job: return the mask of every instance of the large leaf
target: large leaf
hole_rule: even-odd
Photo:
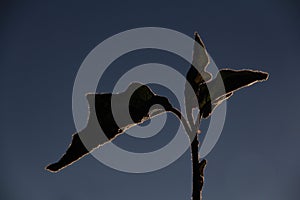
[[[159,96],[153,93],[150,88],[139,83],[132,83],[125,92],[118,94],[112,94],[108,93],[104,94],[88,94],[87,97],[89,104],[89,116],[87,126],[81,131],[73,135],[71,143],[66,152],[60,159],[59,161],[46,167],[46,169],[52,172],[56,172],[66,167],[95,149],[109,142],[129,128],[167,111],[175,114],[182,122],[187,132],[189,132],[189,129],[185,119],[177,109],[173,108],[166,97]],[[128,112],[128,99],[129,101],[129,111],[130,117],[125,113]],[[112,101],[116,112],[112,111],[112,105]],[[118,125],[115,120],[117,116]],[[164,107],[164,109],[161,108],[158,104]],[[100,124],[101,130],[99,127]]]

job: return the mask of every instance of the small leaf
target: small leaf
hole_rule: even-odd
[[[198,33],[194,33],[195,38],[195,42],[194,47],[192,64],[186,76],[187,81],[185,89],[185,93],[186,111],[188,121],[190,125],[190,126],[194,127],[195,125],[193,116],[192,111],[192,109],[198,106],[197,103],[197,99],[194,99],[194,95],[197,91],[200,85],[207,81],[211,80],[212,77],[210,73],[206,71],[206,69],[210,61],[205,46]],[[188,87],[190,85],[192,88]]]
[[[206,85],[204,84],[199,86],[198,92],[197,97],[198,95],[198,102],[204,118],[206,118],[210,116],[213,110],[225,100],[231,97],[235,91],[242,89],[242,88],[250,86],[255,83],[267,80],[268,78],[268,73],[259,71],[249,70],[238,70],[224,69],[220,70],[215,79],[211,81]],[[208,92],[208,88],[211,88],[210,92]]]
[[[186,76],[188,82],[192,85],[193,89],[197,88],[199,84],[206,82],[204,81],[209,81],[212,77],[210,73],[206,71],[206,69],[209,63],[210,62],[209,57],[204,44],[200,37],[198,33],[195,33],[195,42],[194,47],[192,64]]]

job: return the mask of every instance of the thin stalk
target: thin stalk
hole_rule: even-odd
[[[204,158],[200,163],[199,152],[199,148],[198,131],[200,127],[200,122],[202,114],[201,113],[199,114],[195,124],[194,124],[192,128],[190,128],[186,120],[177,109],[173,108],[169,110],[169,111],[175,114],[181,121],[191,141],[191,151],[192,163],[193,183],[192,200],[202,200],[202,190],[204,182],[204,169],[206,165],[206,161]],[[196,132],[196,135],[193,135],[192,132]]]
[[[200,123],[201,117],[199,116],[203,115],[200,113],[197,118],[196,123],[193,130],[194,131],[196,132],[196,136],[192,139],[193,138],[189,138],[192,140],[191,143],[191,151],[192,167],[193,179],[193,183],[192,200],[202,200],[202,191],[204,183],[204,169],[206,165],[206,160],[204,159],[200,162],[199,152],[199,148],[198,131],[200,127]]]

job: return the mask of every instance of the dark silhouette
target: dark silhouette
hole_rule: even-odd
[[[198,33],[195,33],[195,41],[192,64],[186,76],[187,81],[185,91],[185,96],[187,119],[191,127],[191,131],[194,135],[190,134],[191,149],[193,180],[193,185],[192,200],[202,200],[202,190],[204,182],[204,169],[207,163],[205,159],[200,161],[199,154],[199,141],[197,135],[200,125],[201,118],[208,118],[216,107],[224,101],[232,96],[234,92],[242,88],[247,87],[257,82],[264,81],[268,79],[268,73],[251,70],[241,70],[223,69],[219,71],[217,75],[213,80],[211,75],[206,69],[210,61],[205,46]],[[191,111],[196,108],[200,110],[197,118],[195,121]],[[193,98],[196,94],[197,99]]]
[[[194,92],[196,95],[198,99],[199,97],[199,86],[207,81],[211,80],[212,76],[211,73],[207,72],[206,69],[210,61],[206,48],[198,33],[194,33],[195,39],[195,43],[193,53],[193,57],[192,64],[188,72],[187,71],[186,79],[187,81],[185,89],[185,96],[187,119],[190,124],[196,128],[194,123],[192,111],[195,108],[199,108],[198,102],[199,101],[193,97],[195,97]],[[191,88],[189,86],[190,84]]]
[[[120,134],[131,127],[136,125],[165,112],[171,112],[179,118],[185,129],[189,137],[191,144],[191,155],[192,161],[193,183],[192,200],[201,200],[204,181],[204,169],[207,163],[205,159],[200,161],[199,154],[199,143],[198,136],[201,120],[209,117],[215,108],[225,100],[230,98],[236,91],[242,88],[247,87],[255,83],[267,80],[269,74],[264,72],[251,70],[240,70],[224,69],[220,70],[215,78],[206,70],[210,60],[204,44],[199,35],[195,32],[195,41],[192,64],[186,76],[187,81],[185,89],[185,96],[187,121],[178,110],[171,105],[167,98],[154,94],[148,86],[137,83],[132,83],[125,92],[118,94],[88,94],[87,97],[89,104],[89,116],[87,126],[81,131],[73,135],[72,141],[68,149],[59,161],[46,167],[49,171],[56,172],[64,168],[105,143],[111,141]],[[200,110],[196,120],[194,120],[192,111],[196,108]],[[165,108],[158,107],[158,104]]]
[[[73,135],[71,144],[70,145],[66,152],[58,162],[49,165],[45,168],[52,172],[56,172],[66,167],[79,159],[94,149],[112,140],[127,129],[164,112],[172,112],[181,120],[187,132],[190,132],[186,121],[178,110],[172,107],[167,98],[160,96],[154,94],[148,86],[137,83],[132,83],[125,92],[118,94],[112,94],[108,93],[104,94],[87,94],[87,98],[89,103],[89,114],[88,123],[85,129]],[[125,113],[128,108],[128,102],[129,104],[129,111],[130,117]],[[112,109],[112,102],[115,109],[114,113]],[[160,105],[165,108],[163,109],[155,105]],[[117,124],[115,119],[117,119]]]

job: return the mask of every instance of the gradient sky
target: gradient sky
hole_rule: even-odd
[[[59,1],[6,1],[0,3],[0,40],[1,136],[0,199],[11,200],[41,200],[98,199],[113,200],[121,198],[135,200],[142,199],[191,199],[191,175],[190,152],[185,152],[181,158],[164,169],[146,174],[131,174],[117,171],[102,164],[89,155],[56,175],[43,170],[46,165],[56,160],[66,149],[75,130],[72,114],[72,90],[76,74],[83,60],[94,47],[107,38],[122,31],[133,28],[149,26],[165,27],[179,31],[192,37],[194,31],[198,31],[219,68],[229,67],[234,69],[251,68],[270,72],[269,80],[238,92],[228,101],[227,117],[222,135],[212,152],[206,157],[208,164],[205,174],[204,199],[257,200],[298,200],[300,196],[300,164],[299,153],[300,147],[299,96],[300,87],[298,74],[300,73],[300,4],[297,0],[237,1],[233,0],[221,1],[172,1],[168,2],[154,1]],[[104,82],[113,81],[117,74],[128,67],[152,61],[182,67],[181,62],[176,56],[157,51],[140,51],[123,56],[112,65]],[[172,132],[173,123],[178,123],[171,116],[171,122],[152,142],[148,141],[146,148],[158,148],[172,138],[165,133]],[[132,145],[143,148],[137,141],[132,141]]]

